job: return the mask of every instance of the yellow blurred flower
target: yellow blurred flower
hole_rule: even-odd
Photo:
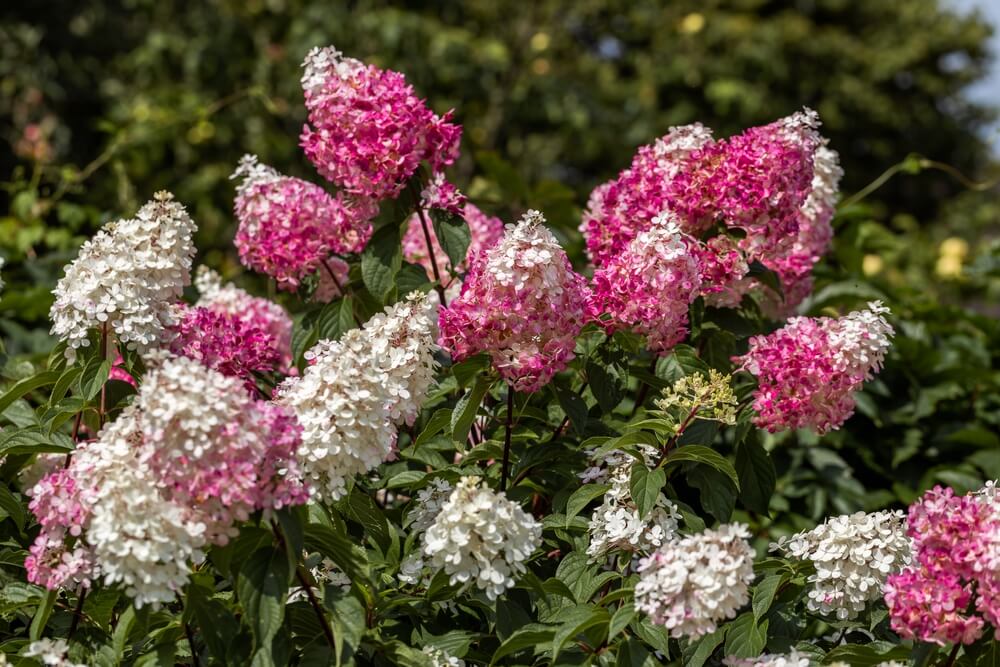
[[[695,12],[686,15],[681,21],[679,26],[680,32],[687,34],[695,34],[699,32],[704,28],[706,21],[704,16],[700,13]]]
[[[862,264],[862,271],[867,276],[875,275],[881,272],[884,266],[884,261],[879,255],[873,254],[866,254],[863,259]]]

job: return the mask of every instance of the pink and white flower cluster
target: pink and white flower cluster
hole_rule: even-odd
[[[763,304],[775,316],[787,316],[810,292],[812,266],[827,249],[832,233],[830,225],[840,174],[836,153],[826,148],[816,129],[819,123],[816,113],[808,109],[764,126],[752,128],[737,136],[715,142],[710,131],[698,123],[673,129],[664,137],[638,151],[630,167],[613,180],[593,190],[581,226],[592,262],[600,269],[618,264],[636,237],[665,213],[672,215],[683,233],[697,240],[718,224],[723,233],[740,229],[740,239],[713,236],[708,242],[692,247],[691,252],[699,257],[702,272],[701,289],[711,305],[734,306],[749,289],[761,286],[746,276],[751,261],[759,261],[777,273],[784,285],[784,302],[768,290]]]
[[[256,156],[243,157],[232,178],[243,178],[236,191],[235,210],[239,225],[235,239],[235,244],[244,265],[274,278],[282,289],[295,290],[306,276],[313,274],[331,255],[355,253],[362,251],[372,232],[371,220],[377,212],[377,203],[362,197],[353,198],[340,193],[333,197],[319,186],[296,178],[281,175],[271,167],[259,163]]]
[[[1000,502],[992,483],[979,493],[958,496],[949,488],[935,487],[909,508],[908,533],[913,542],[914,562],[898,574],[889,577],[885,589],[885,600],[889,608],[892,628],[904,638],[940,644],[971,644],[982,636],[987,624],[992,624],[995,638],[1000,640]]]
[[[433,173],[452,163],[458,158],[461,126],[451,123],[451,111],[439,117],[415,93],[402,74],[345,57],[333,47],[312,49],[305,60],[302,81],[309,121],[302,131],[301,147],[322,175],[350,193],[379,199],[397,196],[423,162],[428,162]]]
[[[108,584],[122,583],[137,606],[170,602],[189,579],[191,563],[202,559],[205,545],[224,544],[238,532],[234,522],[246,520],[253,511],[304,503],[308,496],[299,473],[296,457],[301,431],[292,414],[273,404],[254,400],[241,388],[241,383],[188,359],[158,352],[149,357],[150,368],[135,402],[100,432],[96,440],[80,444],[68,466],[47,474],[33,488],[30,506],[42,527],[25,563],[29,580],[51,589],[69,585],[87,586],[98,577]]]
[[[754,392],[754,424],[771,432],[785,429],[812,428],[821,434],[840,427],[853,412],[855,405],[854,392],[880,368],[894,331],[883,316],[890,311],[879,302],[870,302],[866,310],[856,311],[837,319],[825,317],[816,318],[794,317],[783,327],[768,335],[751,337],[748,354],[734,359],[739,366],[758,378],[758,387]]]
[[[472,262],[459,297],[440,313],[441,345],[449,350],[456,361],[484,352],[488,353],[501,376],[518,391],[532,392],[545,385],[574,358],[575,340],[587,320],[588,287],[584,278],[573,271],[565,252],[545,225],[543,216],[538,211],[528,211],[517,225],[508,226],[505,237]]]

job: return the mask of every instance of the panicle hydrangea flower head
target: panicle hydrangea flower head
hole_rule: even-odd
[[[855,405],[853,394],[881,365],[894,331],[883,316],[889,311],[879,302],[870,302],[867,310],[854,312],[838,319],[794,317],[783,327],[770,334],[751,338],[748,354],[733,360],[743,369],[756,376],[759,384],[754,393],[755,424],[770,431],[808,427],[821,434],[839,427],[853,412]]]
[[[437,209],[457,215],[462,215],[462,210],[466,202],[466,197],[458,190],[456,186],[448,181],[443,172],[436,172],[421,192],[421,205],[423,209]]]
[[[77,348],[89,346],[88,331],[105,326],[128,348],[143,351],[156,346],[161,340],[164,329],[174,323],[172,304],[181,297],[183,288],[190,283],[190,270],[195,250],[192,239],[196,227],[184,208],[168,192],[159,192],[134,217],[109,223],[83,245],[77,258],[65,268],[65,273],[54,290],[55,300],[50,311],[52,326],[51,333],[67,343],[67,356],[73,357]]]
[[[729,667],[810,667],[812,661],[809,655],[800,653],[793,648],[789,654],[765,654],[752,658],[738,658],[730,656],[723,659],[723,664]]]
[[[599,186],[592,192],[580,228],[586,240],[588,254],[595,265],[600,267],[626,250],[634,238],[665,210],[670,209],[668,186],[688,166],[691,155],[704,147],[712,144],[711,130],[696,122],[691,125],[670,128],[669,133],[652,144],[639,148],[629,168],[621,172],[617,178]],[[705,229],[700,225],[688,226],[686,219],[681,222],[685,233],[697,236]]]
[[[714,369],[709,369],[707,376],[701,373],[694,373],[679,378],[669,388],[665,388],[656,403],[657,408],[661,411],[669,414],[679,429],[681,424],[694,418],[715,421],[728,425],[735,425],[737,421],[738,400],[733,392],[730,375],[724,375]]]
[[[410,530],[415,534],[422,534],[431,525],[443,506],[449,499],[454,489],[453,485],[448,481],[442,478],[434,478],[428,486],[419,490],[414,500],[413,507],[407,516],[407,520]]]
[[[282,362],[279,344],[268,332],[236,316],[200,307],[184,307],[179,322],[171,329],[172,337],[168,347],[172,353],[192,359],[227,376],[240,378],[251,392],[256,390],[253,373],[278,370]]]
[[[299,144],[321,174],[348,192],[377,199],[397,196],[423,161],[427,161],[433,173],[440,171],[458,158],[461,126],[451,123],[452,112],[437,116],[415,93],[402,74],[345,57],[333,47],[313,48],[305,59],[302,81],[309,122],[303,129]]]
[[[339,193],[335,198],[317,185],[292,177],[282,175],[272,168],[259,163],[257,157],[248,155],[243,157],[232,178],[242,178],[235,201],[235,211],[239,226],[234,241],[244,266],[273,277],[282,289],[295,290],[305,276],[312,275],[329,255],[361,252],[373,232],[370,220],[377,214],[377,204],[363,198],[348,198]]]
[[[437,331],[437,319],[434,306],[425,294],[413,291],[402,301],[385,308],[383,312],[375,314],[363,327],[370,340],[370,350],[374,363],[385,375],[384,392],[388,397],[388,416],[393,423],[412,425],[416,419],[429,390],[436,383],[435,374],[438,367],[433,354],[439,349],[436,343]]]
[[[802,532],[771,545],[772,549],[784,550],[793,559],[812,561],[816,571],[806,580],[813,585],[808,594],[807,608],[814,613],[835,615],[839,621],[855,618],[871,602],[882,597],[883,584],[888,576],[901,570],[910,560],[910,541],[906,533],[906,525],[903,513],[897,510],[877,512],[866,514],[862,512],[830,518],[812,530]]]
[[[663,356],[687,335],[688,306],[697,297],[702,286],[700,267],[694,241],[683,234],[671,214],[665,213],[654,219],[650,226],[638,234],[620,255],[607,259],[604,265],[595,271],[590,308],[593,317],[598,318],[603,314],[610,314],[610,319],[598,321],[610,332],[621,329],[629,329],[646,336],[648,349]]]
[[[734,617],[739,609],[749,601],[749,586],[754,581],[753,562],[754,553],[747,540],[749,532],[743,524],[727,524],[669,542],[648,557],[641,560],[638,568],[640,579],[635,588],[635,609],[647,614],[652,622],[666,627],[674,638],[687,637],[693,639],[715,631],[719,622]]]
[[[450,576],[450,583],[472,583],[484,592],[491,601],[515,584],[514,576],[524,573],[526,560],[541,543],[541,525],[501,492],[495,492],[484,485],[478,477],[464,477],[459,482],[449,498],[423,536],[422,553],[433,570],[442,570]]]
[[[653,508],[644,519],[640,513],[631,495],[629,484],[632,464],[634,460],[631,456],[625,455],[626,460],[611,467],[608,475],[611,487],[605,494],[601,505],[594,510],[589,523],[590,543],[586,552],[593,559],[598,559],[613,550],[642,553],[649,553],[675,537],[680,516],[676,506],[660,493]],[[656,451],[645,452],[648,465],[655,465]]]
[[[195,306],[226,315],[238,317],[249,326],[258,328],[266,332],[273,341],[275,348],[281,359],[280,370],[285,371],[291,363],[291,338],[293,326],[292,320],[284,308],[268,299],[254,296],[231,283],[223,284],[219,274],[203,264],[196,270],[194,282],[199,294],[199,298]]]
[[[283,408],[251,398],[236,378],[227,377],[189,358],[161,356],[150,360],[150,370],[139,390],[137,403],[143,411],[140,421],[146,447],[140,457],[164,483],[171,497],[181,504],[198,508],[206,523],[206,539],[223,545],[238,533],[234,523],[245,520],[256,509],[276,509],[305,502],[308,495],[299,478],[296,457],[300,439],[300,428],[291,413]]]
[[[460,296],[440,313],[441,345],[450,351],[456,362],[484,351],[489,354],[500,375],[518,391],[533,392],[545,385],[574,358],[575,339],[587,320],[586,308],[589,291],[584,278],[573,271],[565,252],[544,224],[544,218],[536,211],[529,211],[516,226],[509,226],[503,239],[472,262]]]
[[[71,584],[89,587],[93,564],[90,552],[79,540],[90,517],[89,507],[81,502],[80,489],[70,470],[61,467],[47,474],[34,484],[29,493],[32,498],[29,506],[42,528],[29,550],[29,554],[25,560],[28,581],[52,590]]]
[[[396,441],[396,432],[389,415],[391,402],[385,385],[386,373],[373,362],[370,339],[363,329],[351,329],[337,341],[321,341],[305,354],[310,363],[300,377],[289,378],[276,389],[276,401],[292,409],[303,429],[300,462],[305,475],[313,482],[313,491],[319,498],[335,500],[346,494],[348,482],[355,476],[373,469],[389,456]]]
[[[997,572],[997,549],[1000,544],[1000,504],[992,484],[977,493],[957,497],[952,490],[935,487],[909,508],[908,531],[913,541],[914,562],[898,574],[889,577],[885,587],[885,600],[890,612],[891,626],[901,637],[944,645],[948,643],[971,644],[981,637],[987,622],[993,626],[995,638],[1000,639],[1000,584]]]

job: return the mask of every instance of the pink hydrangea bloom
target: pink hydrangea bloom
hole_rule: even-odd
[[[592,192],[580,228],[586,240],[588,254],[595,265],[599,267],[625,250],[638,233],[648,227],[654,218],[670,208],[669,186],[680,173],[689,168],[691,156],[705,146],[712,145],[711,130],[697,123],[690,125],[671,128],[669,133],[652,144],[639,148],[629,168],[621,172],[617,178],[599,186]],[[683,231],[697,237],[705,230],[704,225],[693,224],[687,219],[682,219],[681,224]]]
[[[997,537],[1000,530],[1000,510],[992,484],[983,492],[956,497],[950,488],[935,487],[909,508],[908,533],[913,542],[914,562],[900,573],[889,577],[885,589],[885,599],[889,608],[892,628],[904,638],[942,644],[952,643],[971,644],[981,637],[987,621],[994,626],[995,635],[1000,639],[1000,599],[997,595],[998,583],[996,556]]]
[[[425,209],[436,209],[452,213],[456,215],[462,215],[462,210],[467,198],[454,185],[447,180],[442,172],[437,172],[421,192],[421,206]]]
[[[173,327],[169,349],[175,354],[191,358],[225,375],[241,378],[251,391],[256,389],[253,372],[270,372],[279,370],[282,363],[281,342],[266,330],[245,319],[230,314],[201,307],[182,307],[180,321]]]
[[[81,502],[78,485],[68,469],[60,469],[50,473],[37,482],[30,491],[32,498],[29,506],[42,528],[29,550],[29,555],[25,560],[28,580],[52,590],[72,582],[89,587],[92,563],[88,549],[72,544],[79,538],[89,517],[89,509]]]
[[[300,143],[306,154],[322,175],[350,193],[379,199],[397,196],[423,161],[427,161],[435,173],[458,158],[461,127],[451,122],[451,111],[439,117],[415,93],[402,74],[345,57],[333,47],[313,48],[305,60],[302,82],[309,122],[303,129]]]
[[[516,226],[509,226],[502,240],[472,261],[460,295],[440,315],[441,345],[449,350],[456,361],[486,351],[501,375],[518,391],[533,392],[542,387],[574,357],[575,340],[587,319],[588,288],[585,279],[573,271],[565,252],[544,224],[544,219],[538,211],[528,211]]]
[[[770,334],[751,338],[748,354],[733,360],[743,369],[757,377],[758,387],[754,393],[755,425],[773,432],[785,429],[811,428],[821,434],[839,427],[853,412],[855,405],[853,394],[880,367],[894,331],[883,316],[889,310],[878,302],[871,302],[867,310],[856,311],[838,319],[794,317],[783,327]]]
[[[604,267],[596,269],[590,308],[593,316],[610,315],[610,319],[600,320],[609,333],[626,327],[646,336],[649,350],[664,355],[687,335],[688,306],[696,298],[701,287],[700,265],[695,250],[697,244],[682,233],[672,217],[665,214],[654,220],[651,227],[639,233],[623,253],[614,258],[609,258]]]
[[[295,290],[303,278],[315,272],[321,262],[332,254],[360,253],[372,234],[371,220],[378,212],[373,201],[362,198],[351,199],[339,193],[335,198],[318,186],[296,178],[281,175],[272,168],[257,162],[256,156],[245,156],[232,177],[244,179],[237,188],[235,210],[239,223],[235,243],[243,265],[274,278],[281,289]]]
[[[196,272],[194,282],[199,294],[199,298],[195,306],[238,318],[247,326],[262,330],[271,338],[280,358],[279,371],[287,373],[291,364],[291,340],[293,325],[292,319],[280,305],[265,298],[254,296],[231,283],[223,284],[220,274],[203,265]],[[336,271],[338,266],[342,265],[346,276],[346,263],[336,258],[330,258],[327,263]],[[321,283],[325,270],[320,272]]]
[[[328,303],[345,296],[345,287],[349,282],[350,265],[345,261],[336,257],[330,257],[317,275],[318,279],[313,296],[314,300],[323,303]]]

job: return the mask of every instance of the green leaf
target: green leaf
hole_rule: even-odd
[[[752,598],[752,607],[754,619],[759,622],[764,616],[770,608],[776,593],[785,578],[785,574],[774,574],[766,577],[755,586]]]
[[[368,534],[381,546],[385,548],[391,540],[388,522],[383,512],[377,506],[368,494],[355,487],[348,496],[347,503],[348,515],[363,526]]]
[[[524,649],[531,648],[537,653],[541,645],[552,640],[556,631],[551,627],[538,624],[528,624],[515,632],[500,645],[494,654],[490,664],[494,664],[503,657]]]
[[[727,627],[723,626],[718,628],[713,632],[702,637],[698,640],[688,643],[683,652],[683,664],[687,667],[702,667],[724,640],[726,635]]]
[[[129,636],[136,621],[136,611],[134,605],[128,604],[125,609],[120,615],[112,637],[112,646],[116,659],[116,664],[120,664],[124,655]]]
[[[604,367],[590,360],[585,367],[590,389],[602,412],[609,413],[621,402],[623,395],[621,384],[617,376],[611,373]]]
[[[557,386],[555,390],[559,404],[569,419],[578,435],[585,434],[588,415],[588,409],[585,401],[578,395],[574,392]]]
[[[90,359],[87,363],[79,379],[81,392],[84,398],[89,401],[95,399],[100,393],[102,389],[108,381],[112,365],[111,361],[106,359],[100,360],[95,357]]]
[[[59,592],[58,590],[49,590],[37,608],[30,625],[29,632],[29,640],[36,641],[42,637],[46,626],[53,610],[54,604]]]
[[[362,277],[365,285],[369,292],[381,302],[385,303],[390,293],[395,286],[395,278],[402,265],[402,259],[400,231],[398,224],[391,223],[383,226],[376,231],[362,253],[361,262]]]
[[[49,453],[67,453],[73,450],[72,440],[66,435],[62,433],[47,434],[41,427],[28,427],[30,428],[8,430],[0,432],[0,457],[18,454]]]
[[[445,211],[434,209],[430,211],[433,224],[434,232],[440,245],[450,261],[451,267],[457,267],[464,262],[471,239],[471,231],[464,218]]]
[[[395,475],[388,480],[385,486],[386,489],[409,488],[413,488],[427,477],[427,473],[414,470],[406,470]]]
[[[490,386],[491,380],[485,377],[479,377],[473,388],[458,401],[452,413],[451,419],[452,439],[459,444],[464,446],[480,405]]]
[[[478,354],[453,365],[452,364],[451,371],[456,380],[461,387],[466,387],[482,372],[490,367],[491,362],[489,356],[485,354]]]
[[[211,656],[215,658],[220,664],[225,664],[228,648],[239,632],[239,622],[227,606],[221,602],[210,598],[207,591],[199,586],[191,586],[185,601],[185,609],[192,612],[194,628],[201,638]]]
[[[608,634],[608,638],[609,642],[619,634],[629,623],[635,617],[636,613],[633,602],[626,602],[614,612],[609,623]]]
[[[573,492],[567,501],[565,516],[565,526],[569,529],[573,518],[579,514],[589,502],[596,498],[604,495],[611,485],[607,484],[585,484]]]
[[[49,404],[53,405],[63,399],[70,388],[83,371],[82,367],[75,365],[65,370],[54,385],[49,398]]]
[[[0,484],[0,511],[13,520],[19,531],[23,531],[26,518],[22,503],[14,495],[4,484]]]
[[[771,497],[775,489],[776,483],[776,474],[772,460],[768,454],[755,438],[751,438],[737,445],[736,456],[736,469],[739,477],[740,499],[747,508],[760,514],[767,514]]]
[[[244,613],[243,617],[253,632],[257,652],[270,651],[271,642],[277,634],[283,622],[291,570],[288,558],[284,549],[269,545],[254,552],[246,562],[241,565],[237,581],[236,592]]]
[[[305,533],[305,542],[307,550],[317,552],[329,558],[353,581],[370,584],[366,552],[349,537],[325,525],[315,523],[311,523],[306,526]]]
[[[758,624],[752,613],[744,613],[729,625],[726,633],[725,648],[725,655],[740,658],[750,658],[758,656],[764,648],[766,641],[768,621]]]
[[[687,483],[698,489],[702,507],[721,522],[729,521],[735,508],[737,492],[729,479],[717,470],[704,466],[697,466],[685,473]]]
[[[7,408],[17,400],[32,391],[45,386],[56,383],[62,375],[62,371],[45,371],[15,383],[9,390],[0,397],[0,414],[7,410]]]
[[[351,655],[356,652],[359,645],[365,629],[365,611],[360,601],[355,597],[342,591],[338,587],[329,586],[325,588],[324,605],[333,612],[330,618],[336,646],[336,664],[340,665],[349,660]],[[349,647],[350,651],[345,650]]]
[[[868,667],[885,662],[897,660],[905,662],[911,657],[910,650],[903,646],[899,646],[886,651],[879,652],[876,647],[870,645],[856,644],[848,644],[831,649],[822,660],[823,664],[829,664],[835,662],[845,662],[853,667]]]
[[[330,340],[338,340],[343,333],[358,326],[354,318],[354,302],[351,296],[347,296],[323,307],[317,316],[315,327],[317,340],[325,339]]]
[[[447,408],[442,408],[435,411],[429,419],[421,432],[413,442],[413,447],[417,448],[424,444],[441,432],[450,425],[452,417],[453,411]]]
[[[662,468],[648,469],[642,461],[637,461],[632,464],[630,479],[630,492],[640,514],[640,518],[645,518],[654,507],[661,490],[666,482],[666,474]]]
[[[577,607],[560,613],[559,618],[561,622],[553,637],[551,650],[553,665],[559,654],[568,641],[587,630],[594,627],[609,623],[610,619],[608,611],[602,607]]]
[[[740,488],[739,478],[735,469],[729,461],[717,452],[707,447],[700,445],[687,445],[674,449],[666,458],[667,465],[688,461],[708,465],[729,477],[736,488]]]

